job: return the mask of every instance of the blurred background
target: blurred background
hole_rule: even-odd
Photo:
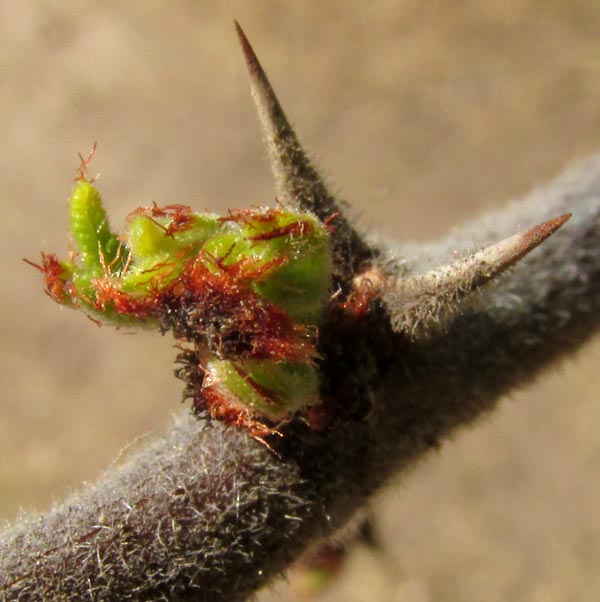
[[[402,240],[436,238],[455,224],[542,184],[572,162],[599,149],[600,134],[600,4],[592,0],[355,1],[347,0],[146,2],[137,4],[112,1],[67,3],[4,0],[0,5],[0,91],[1,155],[0,318],[0,516],[13,521],[22,511],[44,510],[86,481],[93,481],[133,445],[165,430],[180,407],[180,384],[172,376],[172,339],[151,333],[132,333],[97,327],[84,316],[51,303],[43,293],[40,275],[20,258],[38,259],[40,250],[67,253],[67,200],[80,153],[99,143],[91,168],[117,229],[128,212],[143,203],[185,203],[200,211],[274,203],[274,191],[232,23],[235,17],[246,30],[300,136],[339,193],[351,202],[360,225]],[[497,412],[444,445],[373,503],[380,550],[356,546],[339,581],[317,599],[404,601],[596,600],[600,586],[600,377],[598,340],[542,378],[538,384],[503,401]],[[262,599],[296,600],[296,590],[281,582]]]

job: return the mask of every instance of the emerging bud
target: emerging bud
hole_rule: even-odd
[[[194,382],[194,408],[201,413],[250,428],[254,435],[275,431],[276,425],[318,402],[319,374],[315,365],[317,334],[330,298],[331,278],[330,236],[327,228],[312,215],[279,208],[230,211],[226,217],[197,213],[182,205],[140,207],[128,216],[125,231],[120,237],[111,232],[98,190],[82,174],[70,197],[70,221],[73,247],[69,261],[60,261],[53,255],[43,254],[41,265],[36,265],[45,275],[47,291],[56,302],[85,310],[97,319],[117,325],[148,325],[172,331],[177,339],[193,348],[185,355],[193,365],[180,372]]]

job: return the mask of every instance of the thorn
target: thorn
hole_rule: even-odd
[[[236,19],[234,23],[236,30],[246,61],[248,68],[253,76],[260,77],[265,81],[267,86],[271,88],[265,74],[243,30]]]
[[[507,238],[500,242],[474,254],[469,263],[473,264],[471,280],[471,291],[505,271],[542,243],[566,222],[572,215],[568,213],[549,220],[526,231]]]
[[[271,168],[275,178],[277,194],[283,205],[292,210],[312,212],[321,222],[325,222],[332,214],[339,214],[334,240],[334,256],[344,268],[350,268],[351,273],[356,273],[361,262],[370,257],[371,251],[354,230],[340,211],[336,200],[329,192],[321,176],[313,166],[297,138],[257,57],[240,25],[235,21],[235,26],[248,69],[251,91],[263,129],[270,157]]]
[[[403,308],[393,319],[394,327],[415,336],[428,333],[442,322],[444,317],[458,311],[460,301],[476,290],[508,269],[547,239],[571,217],[570,213],[553,218],[526,231],[507,238],[465,258],[423,274],[401,279],[392,292],[395,305]]]
[[[263,129],[270,156],[271,166],[276,180],[277,192],[285,206],[297,210],[311,210],[322,220],[326,217],[320,205],[325,201],[330,205],[335,202],[327,191],[320,177],[309,161],[296,136],[262,67],[244,32],[236,20],[235,27],[245,59],[249,75],[251,91]],[[337,209],[327,211],[327,215],[334,213]]]

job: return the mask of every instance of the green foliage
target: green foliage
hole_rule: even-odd
[[[172,330],[179,340],[192,346],[194,361],[187,371],[194,388],[192,395],[197,409],[225,421],[250,427],[255,432],[266,431],[265,420],[275,425],[318,401],[319,375],[315,365],[317,330],[330,297],[331,275],[330,233],[313,215],[276,208],[230,211],[227,217],[195,212],[183,205],[139,207],[127,217],[125,231],[120,237],[111,232],[98,190],[81,174],[70,198],[71,257],[61,262],[53,255],[44,255],[41,268],[45,275],[47,291],[57,302],[80,308],[99,319],[117,325],[148,325]]]

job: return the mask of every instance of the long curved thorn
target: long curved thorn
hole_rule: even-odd
[[[358,266],[372,254],[366,245],[350,225],[340,210],[334,196],[330,194],[322,178],[310,161],[291,126],[257,57],[240,25],[235,21],[235,26],[248,69],[251,91],[262,126],[267,145],[279,200],[287,207],[291,209],[311,212],[324,222],[336,215],[332,223],[335,230],[334,243],[336,260],[351,267],[352,271],[357,271]]]
[[[570,212],[540,224],[526,231],[507,238],[467,257],[426,273],[399,279],[395,287],[390,292],[394,305],[400,310],[394,312],[393,322],[396,329],[417,337],[429,333],[434,330],[450,316],[459,311],[461,301],[470,294],[512,266],[538,246],[566,222],[571,216]]]

